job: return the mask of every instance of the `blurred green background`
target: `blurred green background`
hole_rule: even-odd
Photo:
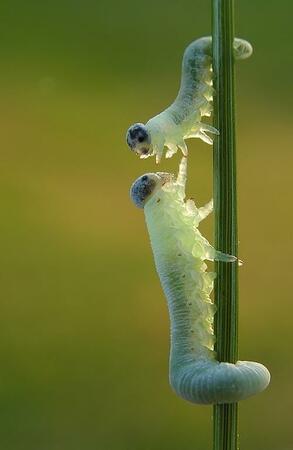
[[[210,33],[210,3],[203,0],[187,0],[183,2],[155,1],[72,0],[30,1],[11,0],[2,2],[0,9],[1,210],[0,237],[1,242],[0,385],[0,445],[3,450],[201,450],[211,448],[211,408],[191,405],[177,398],[168,386],[169,323],[165,302],[155,271],[142,213],[131,204],[128,196],[129,186],[138,175],[155,168],[153,160],[139,161],[126,147],[124,140],[126,128],[135,121],[144,121],[163,109],[175,98],[179,82],[181,58],[185,46],[194,39]],[[292,450],[292,336],[292,300],[293,278],[291,271],[293,218],[292,209],[292,22],[293,5],[291,1],[273,2],[236,0],[236,35],[249,39],[255,48],[254,57],[237,65],[237,77],[239,216],[240,255],[245,263],[240,271],[240,357],[265,363],[272,372],[271,386],[266,392],[241,404],[240,413],[241,449]],[[198,140],[191,140],[188,192],[200,205],[212,196],[212,149]],[[177,156],[163,162],[159,170],[177,170]],[[201,229],[212,240],[212,221],[210,217]]]

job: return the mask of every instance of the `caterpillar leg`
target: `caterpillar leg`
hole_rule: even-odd
[[[153,152],[156,156],[156,164],[160,163],[163,153],[164,146],[165,144],[168,149],[166,153],[166,158],[170,158],[177,152],[177,148],[179,148],[182,152],[185,158],[188,154],[188,150],[186,145],[183,139],[181,141],[174,143],[164,143],[160,145],[153,146]]]
[[[214,127],[210,125],[205,123],[201,123],[200,125],[200,129],[203,131],[206,131],[212,134],[218,135],[220,134],[218,130]]]
[[[206,247],[206,252],[205,259],[209,260],[210,261],[218,261],[228,263],[239,261],[237,257],[229,254],[224,253],[220,251],[215,250],[211,245],[208,245],[207,249]]]
[[[192,138],[194,137],[202,139],[202,140],[210,145],[214,144],[213,143],[213,139],[205,133],[208,132],[215,135],[219,135],[219,131],[211,125],[203,123],[200,123],[195,126],[197,127],[192,128],[190,133],[185,137],[188,138]]]
[[[188,153],[188,150],[185,142],[184,141],[183,139],[182,141],[178,142],[177,145],[178,147],[182,152],[185,157],[187,157]]]
[[[201,116],[205,116],[210,117],[213,110],[213,107],[211,103],[207,102],[208,103],[200,107],[200,110]]]
[[[156,155],[156,164],[159,164],[161,160],[163,154],[164,144],[161,145],[153,146],[153,152],[152,154]]]
[[[220,251],[215,251],[214,261],[228,262],[234,262],[238,260],[238,258],[237,257],[232,255],[226,254]]]
[[[213,199],[211,199],[207,204],[202,207],[201,206],[198,210],[199,216],[199,221],[201,221],[205,219],[211,212],[212,214],[213,208]]]
[[[242,266],[243,265],[243,261],[238,258],[238,257],[224,253],[219,251],[215,251],[215,255],[214,260],[217,261],[230,263],[228,262],[238,262],[238,266]]]
[[[213,100],[213,96],[215,92],[214,88],[211,85],[209,88],[205,87],[204,97],[205,97],[208,102],[212,102]]]
[[[176,143],[167,143],[165,144],[168,149],[166,153],[166,158],[170,158],[176,153],[178,148],[180,149],[185,157],[187,157],[188,153],[187,145],[186,144],[182,138],[182,141],[180,141]]]
[[[203,131],[199,130],[199,131],[192,133],[189,134],[188,138],[190,138],[194,137],[199,138],[208,144],[211,145],[213,144],[213,139],[209,136]]]
[[[183,156],[180,163],[179,168],[177,179],[175,183],[183,187],[184,190],[187,178],[187,157]]]
[[[171,143],[167,143],[165,144],[168,149],[166,152],[166,158],[171,158],[177,151],[177,145]]]

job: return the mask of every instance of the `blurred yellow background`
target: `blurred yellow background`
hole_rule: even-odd
[[[12,0],[1,4],[0,122],[1,156],[1,319],[0,445],[3,450],[199,450],[211,448],[212,408],[191,405],[176,397],[168,385],[169,324],[165,302],[155,270],[142,213],[131,204],[128,193],[131,182],[143,172],[155,170],[154,160],[139,161],[125,146],[125,131],[133,122],[146,120],[166,107],[175,97],[179,83],[181,59],[185,46],[194,39],[210,33],[210,4],[203,0],[134,2],[75,0],[28,1]],[[293,246],[292,175],[292,2],[241,1],[236,1],[236,35],[251,40],[255,51],[252,59],[237,64],[237,108],[240,258],[245,262],[240,271],[240,357],[266,363],[272,374],[271,386],[266,392],[240,404],[241,449],[293,450],[292,421],[292,300],[293,278],[291,271]],[[212,150],[198,140],[191,140],[188,191],[200,205],[209,200],[212,192]],[[177,154],[172,160],[163,161],[159,170],[176,171],[179,159]],[[213,222],[211,218],[200,228],[211,241]]]

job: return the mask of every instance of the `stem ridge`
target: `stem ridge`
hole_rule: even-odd
[[[213,54],[213,64],[215,95],[214,100],[214,126],[219,130],[220,134],[214,142],[214,191],[215,213],[215,245],[218,250],[238,256],[237,215],[236,168],[234,86],[234,64],[232,50],[232,45],[234,37],[234,0],[212,0]],[[217,313],[215,319],[216,350],[218,360],[235,363],[238,358],[238,269],[237,265],[226,265],[217,261],[216,266],[217,277],[215,281],[215,302],[217,306]],[[236,450],[238,446],[238,403],[229,404],[215,405],[213,409],[214,415],[214,450]]]

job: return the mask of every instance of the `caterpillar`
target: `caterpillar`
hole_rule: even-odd
[[[205,404],[230,403],[239,401],[264,390],[269,384],[270,374],[266,367],[256,362],[239,361],[235,364],[217,361],[214,346],[213,319],[216,309],[210,298],[216,273],[207,271],[205,260],[213,261],[217,260],[229,263],[237,263],[236,257],[216,251],[198,230],[199,223],[212,212],[212,201],[198,209],[192,199],[185,200],[185,189],[187,165],[187,157],[182,157],[177,178],[167,172],[145,173],[132,184],[130,195],[136,207],[143,208],[157,271],[167,300],[171,325],[171,343],[169,373],[170,384],[178,395],[193,403]]]
[[[126,136],[127,143],[131,150],[143,158],[155,155],[157,164],[161,160],[164,147],[167,146],[166,158],[171,158],[179,148],[186,157],[188,150],[184,139],[199,138],[210,145],[214,141],[207,133],[218,135],[218,130],[208,124],[201,122],[201,117],[211,115],[213,94],[212,79],[212,37],[203,37],[191,43],[186,49],[183,56],[181,82],[178,94],[174,102],[165,110],[151,119],[145,124],[137,123],[129,127]],[[235,59],[247,59],[252,53],[252,47],[249,42],[235,37],[233,44]]]

